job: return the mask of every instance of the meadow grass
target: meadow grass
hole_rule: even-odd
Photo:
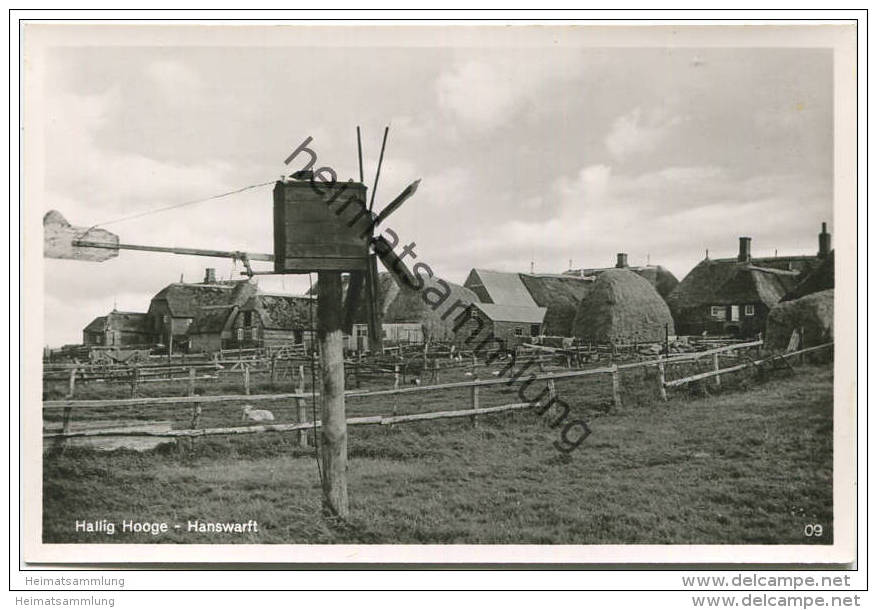
[[[573,407],[569,418],[586,418],[593,433],[571,454],[560,453],[553,445],[560,432],[532,411],[481,416],[476,428],[465,418],[388,426],[362,426],[349,428],[349,473],[350,519],[343,524],[322,515],[319,480],[313,449],[298,448],[294,433],[268,433],[235,438],[212,437],[141,453],[129,451],[100,452],[77,448],[43,456],[44,542],[137,543],[321,543],[668,544],[829,544],[832,540],[832,367],[806,365],[762,379],[749,372],[725,377],[721,391],[700,388],[673,392],[667,403],[656,400],[654,373],[647,370],[624,373],[621,409],[611,409],[611,385],[606,376],[557,381],[558,393]],[[74,532],[74,520],[163,521],[184,526],[160,536],[116,532],[114,536]],[[396,406],[399,413],[468,407],[468,390],[400,396]],[[259,522],[258,534],[197,534],[184,531],[188,520]],[[127,418],[171,419],[176,427],[187,427],[188,410],[168,408],[124,412]],[[204,425],[229,424],[240,412],[240,404],[204,406]],[[348,401],[349,415],[388,413],[392,399]],[[515,389],[502,387],[483,393],[481,405],[519,402]],[[294,421],[294,407],[275,405],[278,421]],[[824,525],[822,538],[804,537],[806,523]],[[106,409],[82,416],[107,419]]]

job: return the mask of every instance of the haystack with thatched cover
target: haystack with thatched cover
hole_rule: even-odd
[[[544,319],[543,333],[550,336],[571,337],[573,333],[573,324],[580,303],[590,290],[595,282],[592,278],[580,278],[576,276],[554,275],[542,275],[520,274],[520,278],[532,296],[537,306],[546,308],[547,312]]]
[[[766,347],[771,350],[784,351],[788,347],[793,331],[799,330],[804,347],[813,346],[831,341],[833,337],[833,318],[834,290],[830,289],[811,294],[795,300],[780,303],[771,310],[768,317],[765,339]]]
[[[607,270],[600,274],[593,286],[580,304],[574,323],[575,337],[594,343],[605,343],[626,344],[638,342],[655,342],[664,340],[666,330],[675,335],[672,317],[669,308],[650,282],[628,269],[619,268]]]

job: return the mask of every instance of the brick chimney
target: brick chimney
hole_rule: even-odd
[[[628,266],[627,253],[617,253],[617,259],[616,268],[627,268]]]
[[[825,259],[831,251],[831,234],[827,232],[827,223],[823,222],[821,232],[818,237],[819,248],[817,257],[821,259]]]
[[[739,239],[739,245],[738,262],[749,262],[751,259],[751,237],[745,237],[741,236]]]
[[[216,283],[216,279],[215,268],[206,268],[205,271],[204,284],[211,284]]]

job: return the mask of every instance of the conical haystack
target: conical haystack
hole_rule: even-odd
[[[813,346],[831,341],[833,336],[833,319],[834,289],[814,293],[792,301],[783,302],[774,307],[768,315],[765,340],[767,349],[783,351],[788,347],[792,333],[797,329],[803,329],[802,339],[805,346]]]
[[[663,340],[667,331],[671,334],[675,334],[672,316],[666,303],[650,283],[635,273],[626,269],[610,269],[600,274],[593,287],[579,305],[574,324],[575,337],[595,343],[608,343],[625,344],[637,342],[655,342]]]

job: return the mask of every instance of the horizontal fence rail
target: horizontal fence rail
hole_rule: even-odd
[[[606,374],[614,374],[622,370],[676,363],[700,358],[715,353],[760,346],[763,341],[755,341],[711,350],[652,360],[582,370],[526,374],[520,373],[516,376],[428,385],[388,389],[384,390],[350,391],[345,392],[345,398],[362,398],[465,388],[501,385],[509,385],[526,380],[552,380]],[[116,399],[72,400],[60,400],[44,401],[43,406],[47,408],[132,406],[139,406],[155,404],[177,404],[214,403],[244,400],[253,402],[320,397],[319,392],[295,392],[281,394],[193,396]],[[515,365],[504,362],[496,362],[496,367],[513,369]]]
[[[821,345],[810,347],[795,351],[776,355],[759,360],[755,360],[737,365],[693,375],[688,377],[667,381],[663,385],[667,388],[678,387],[693,382],[721,375],[738,371],[755,366],[759,366],[774,361],[819,350],[833,345],[833,341]]]
[[[43,439],[86,437],[119,437],[123,436],[142,437],[161,437],[168,438],[250,434],[266,432],[286,432],[316,429],[321,427],[321,420],[291,424],[266,424],[234,427],[172,430],[158,432],[117,429],[86,430],[43,434]],[[460,410],[433,412],[407,415],[354,417],[346,419],[347,425],[391,425],[416,421],[466,417],[524,409],[536,406],[539,403],[516,403],[506,405]]]

